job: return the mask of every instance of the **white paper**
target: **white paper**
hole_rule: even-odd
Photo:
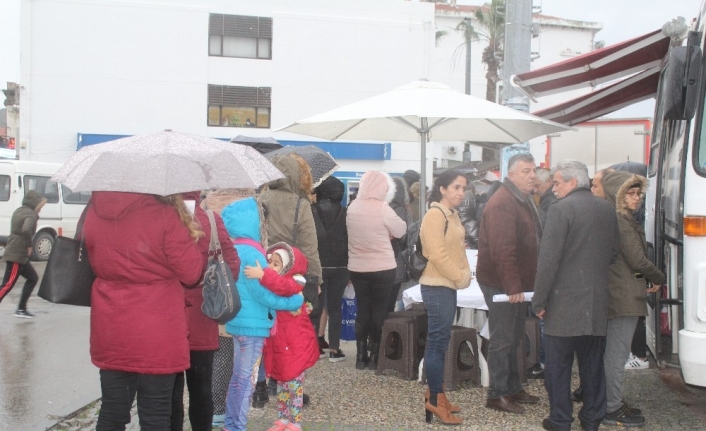
[[[509,298],[508,295],[504,294],[493,295],[493,302],[509,302]],[[523,292],[524,298],[524,302],[531,302],[533,295],[534,292]]]

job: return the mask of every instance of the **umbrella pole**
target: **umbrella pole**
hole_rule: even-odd
[[[421,117],[421,128],[419,130],[421,141],[421,170],[420,187],[419,200],[420,210],[419,212],[421,221],[426,211],[426,179],[427,177],[426,148],[428,132],[428,125],[426,117]]]

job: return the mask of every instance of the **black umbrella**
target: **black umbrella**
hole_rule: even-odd
[[[317,187],[326,178],[339,168],[336,162],[329,153],[313,145],[307,145],[305,146],[287,146],[277,150],[267,153],[265,157],[271,160],[275,155],[284,155],[294,153],[302,157],[310,165],[313,182],[313,187]]]
[[[250,146],[262,154],[265,154],[283,147],[280,143],[273,138],[269,137],[252,137],[243,135],[239,135],[229,141],[231,142]]]
[[[609,169],[613,169],[619,171],[624,171],[639,175],[646,177],[647,175],[647,166],[642,163],[630,161],[618,163],[609,167]]]

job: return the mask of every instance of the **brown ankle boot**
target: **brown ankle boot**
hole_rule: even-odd
[[[448,409],[448,401],[443,393],[439,393],[437,396],[437,406],[432,406],[428,400],[425,402],[426,418],[427,423],[432,423],[432,415],[435,415],[444,425],[459,425],[463,422],[462,418],[453,415]]]
[[[462,411],[461,410],[460,406],[452,404],[447,398],[448,405],[450,413],[459,413]],[[430,394],[430,390],[431,389],[427,388],[425,394],[425,402],[429,400]]]

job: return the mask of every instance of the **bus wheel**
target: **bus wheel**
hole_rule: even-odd
[[[47,232],[40,232],[35,235],[33,244],[33,248],[32,259],[39,261],[47,261],[51,252],[54,239],[53,235]]]

